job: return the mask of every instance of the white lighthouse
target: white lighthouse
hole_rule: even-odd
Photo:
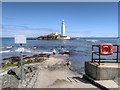
[[[66,36],[65,31],[65,25],[64,20],[63,18],[61,25],[61,34],[62,36]]]
[[[65,30],[65,25],[64,20],[63,18],[61,25],[61,35],[57,38],[60,39],[64,39],[62,40],[66,39],[70,39],[70,37],[66,35]]]

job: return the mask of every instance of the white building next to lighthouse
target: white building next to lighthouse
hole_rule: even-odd
[[[65,30],[65,23],[63,18],[61,25],[61,35],[57,38],[60,39],[70,39],[70,37],[66,35]]]

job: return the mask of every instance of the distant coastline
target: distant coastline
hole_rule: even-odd
[[[28,40],[60,40],[58,39],[52,39],[46,38],[44,39],[40,38],[36,38],[32,37],[30,38],[30,37],[26,39]],[[76,38],[70,38],[72,39],[68,39],[71,40],[76,40]]]
[[[118,37],[71,37],[71,39],[70,40],[76,40],[77,39],[80,38],[80,39],[118,39]],[[37,37],[27,37],[27,40],[45,40],[45,39],[39,39]],[[13,38],[14,39],[14,37],[0,37],[0,39],[12,39]],[[57,40],[57,39],[54,39],[54,40]],[[46,39],[47,40],[47,39]],[[2,40],[1,40],[2,41]]]
[[[85,38],[91,39],[94,38],[92,39],[97,38],[102,38],[109,39],[110,38],[117,39],[119,37],[71,37],[74,38],[80,38],[84,39]],[[0,37],[0,39],[3,38],[15,38],[13,37]],[[26,37],[29,38],[36,38],[34,37]]]

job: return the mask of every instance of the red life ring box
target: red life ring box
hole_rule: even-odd
[[[113,45],[109,43],[102,43],[104,44],[99,44],[100,50],[100,54],[103,55],[112,55],[113,53]]]

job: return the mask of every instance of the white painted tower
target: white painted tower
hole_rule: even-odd
[[[61,34],[62,36],[66,36],[65,31],[65,25],[64,20],[63,18],[61,25]]]

